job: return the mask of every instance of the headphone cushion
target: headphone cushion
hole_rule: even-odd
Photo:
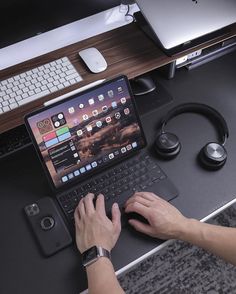
[[[222,167],[225,163],[227,158],[227,152],[224,146],[221,144],[214,142],[213,142],[206,144],[201,150],[199,156],[201,162],[206,168],[213,169],[218,169]]]
[[[156,138],[155,143],[155,149],[157,153],[161,156],[165,158],[170,158],[174,157],[179,153],[181,149],[181,145],[179,140],[177,136],[175,134],[171,133],[162,133]]]

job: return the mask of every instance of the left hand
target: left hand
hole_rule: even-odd
[[[96,208],[93,203],[94,195],[90,193],[82,199],[81,199],[75,211],[74,215],[75,219],[76,237],[76,241],[78,250],[82,253],[93,246],[100,246],[110,251],[115,245],[117,241],[120,234],[121,229],[120,216],[120,212],[118,204],[114,203],[112,207],[112,221],[106,216],[104,199],[104,195],[99,194],[96,200]]]

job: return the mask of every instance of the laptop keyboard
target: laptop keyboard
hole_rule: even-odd
[[[144,191],[151,187],[155,183],[159,182],[166,178],[166,176],[157,164],[150,159],[149,155],[143,154],[125,161],[110,170],[82,184],[77,188],[69,193],[58,196],[58,200],[66,215],[70,222],[74,220],[74,211],[80,200],[89,193],[94,193],[96,197],[100,193],[104,195],[106,203],[106,209],[108,213],[110,213],[111,207],[114,202],[117,202],[121,208],[122,208],[127,199],[136,191]]]

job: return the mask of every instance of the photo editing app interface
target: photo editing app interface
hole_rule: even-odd
[[[81,94],[69,100],[45,110],[28,118],[29,123],[49,173],[56,188],[60,187],[76,178],[83,176],[87,173],[137,149],[145,144],[126,82],[125,78],[119,78],[101,86],[84,94]]]

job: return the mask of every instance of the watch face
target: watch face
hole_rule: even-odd
[[[84,252],[83,255],[83,263],[85,267],[88,263],[89,264],[97,259],[98,255],[97,248],[98,247],[94,246]]]

